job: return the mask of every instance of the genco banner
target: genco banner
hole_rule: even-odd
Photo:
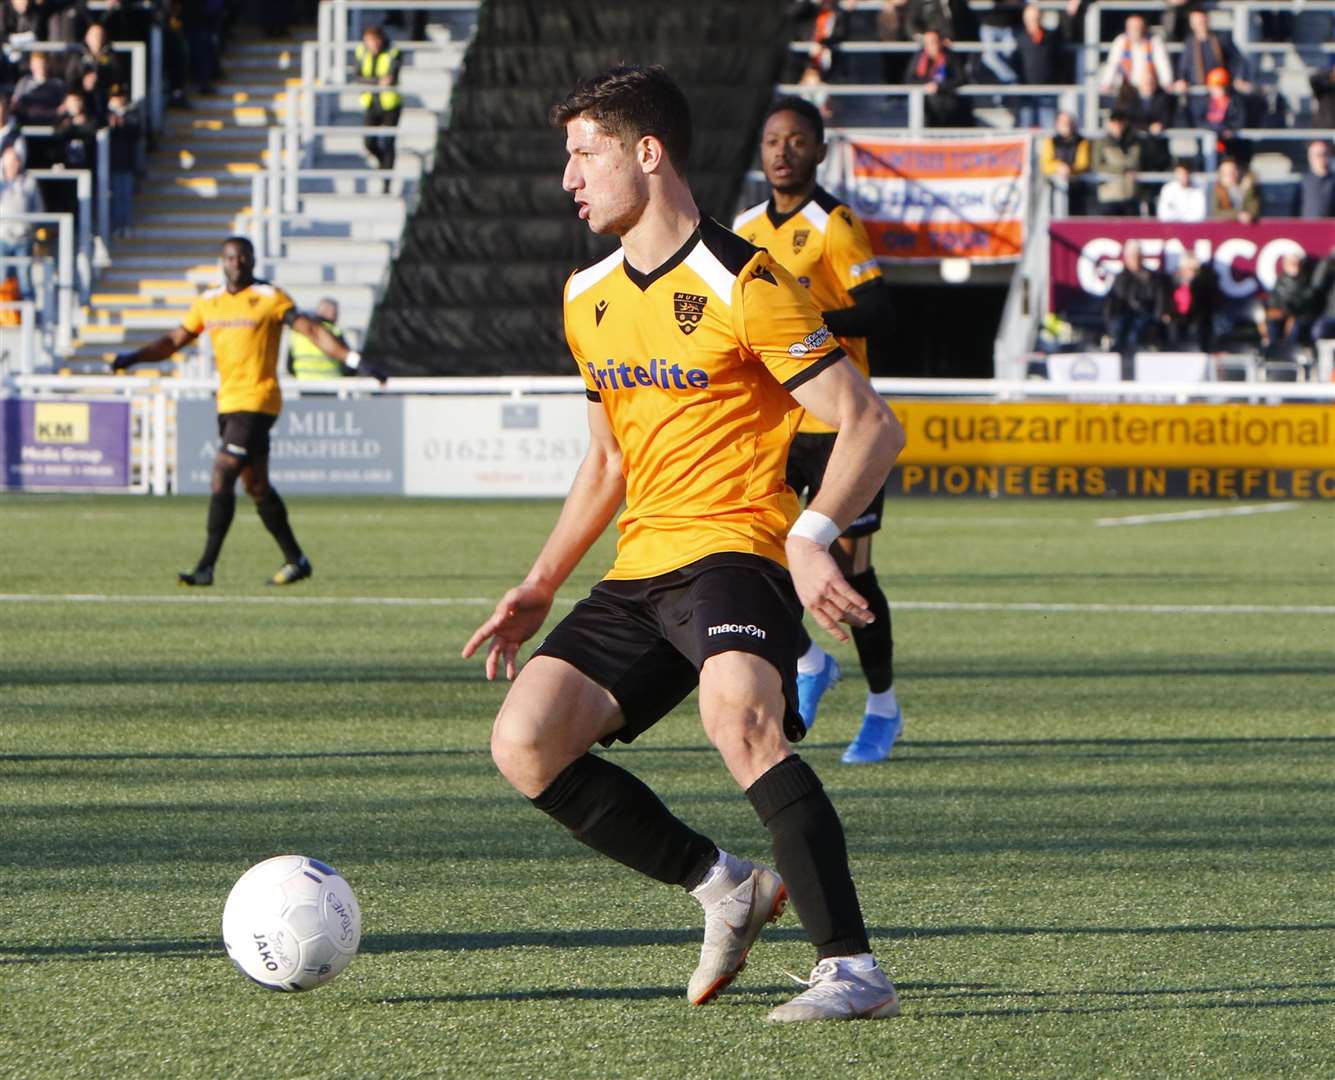
[[[1053,221],[1050,227],[1050,310],[1063,315],[1088,315],[1099,311],[1116,275],[1122,271],[1121,250],[1127,240],[1139,240],[1146,266],[1173,274],[1183,254],[1193,254],[1204,264],[1213,264],[1223,296],[1239,301],[1273,287],[1283,255],[1294,251],[1313,257],[1325,257],[1335,245],[1335,220],[1270,219],[1246,225],[1235,222],[1168,223],[1136,218],[1084,219]]]
[[[280,493],[359,494],[401,494],[403,490],[403,400],[386,398],[359,400],[324,399],[311,397],[287,401],[271,433],[270,479]],[[212,400],[184,400],[177,403],[177,441],[176,492],[186,494],[209,493],[213,459],[219,443],[215,404]]]

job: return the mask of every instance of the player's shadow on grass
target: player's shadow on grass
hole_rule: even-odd
[[[462,664],[416,665],[374,663],[352,664],[342,662],[323,665],[311,663],[304,659],[290,664],[262,663],[231,666],[211,663],[207,666],[174,665],[157,667],[130,663],[114,666],[90,665],[71,668],[44,667],[25,670],[0,669],[0,683],[12,687],[115,685],[120,686],[171,684],[181,686],[230,685],[251,687],[265,684],[288,685],[368,684],[423,684],[476,683],[480,680],[479,668]]]

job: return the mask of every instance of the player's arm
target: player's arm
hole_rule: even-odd
[[[785,550],[797,595],[819,624],[841,641],[848,639],[838,622],[842,621],[864,626],[871,621],[867,603],[845,580],[828,552],[831,544],[867,506],[883,485],[905,441],[904,430],[891,410],[846,357],[791,390],[793,397],[813,416],[838,430],[819,491],[788,535]]]
[[[289,308],[282,320],[292,329],[308,338],[329,357],[341,363],[349,373],[374,377],[383,384],[387,376],[363,364],[361,353],[351,348],[338,336],[334,334],[319,320],[298,311],[294,308]]]
[[[167,359],[194,340],[198,335],[183,326],[178,326],[161,337],[137,350],[118,353],[111,362],[112,371],[122,371],[141,363],[149,363]]]
[[[841,338],[866,337],[888,326],[892,310],[892,301],[889,289],[882,277],[875,277],[847,291],[854,302],[852,306],[823,312],[823,317],[831,332]]]
[[[609,524],[624,499],[625,489],[620,450],[601,403],[590,401],[588,407],[590,446],[577,472],[556,523],[535,562],[522,583],[505,594],[490,617],[472,635],[462,650],[462,657],[470,658],[485,641],[492,639],[486,658],[486,677],[493,680],[502,661],[507,679],[516,675],[516,658],[521,644],[541,629],[558,589]]]
[[[890,291],[883,278],[865,226],[847,207],[839,207],[831,214],[827,228],[827,239],[823,257],[826,267],[846,295],[853,301],[852,306],[824,311],[822,316],[831,332],[841,338],[864,338],[887,328],[891,318],[892,302]]]

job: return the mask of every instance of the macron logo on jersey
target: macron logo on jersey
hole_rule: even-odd
[[[641,387],[654,387],[666,390],[703,389],[709,387],[709,377],[705,370],[697,368],[683,369],[680,364],[672,363],[665,359],[652,358],[647,367],[608,359],[600,369],[590,362],[585,364],[589,374],[598,390],[631,390]]]
[[[767,631],[753,624],[738,624],[727,623],[707,627],[707,636],[713,636],[725,634],[742,634],[762,640],[767,639]]]

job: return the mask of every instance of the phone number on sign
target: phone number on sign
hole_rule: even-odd
[[[460,439],[426,439],[422,445],[422,455],[426,460],[462,463],[495,463],[512,464],[536,462],[563,462],[576,461],[584,457],[585,447],[579,439],[572,437],[557,438],[525,437],[480,436]]]

